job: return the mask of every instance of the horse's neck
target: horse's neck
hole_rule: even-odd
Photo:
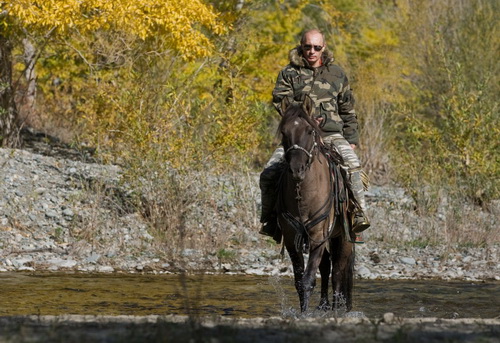
[[[304,179],[299,183],[294,182],[294,188],[288,188],[293,194],[285,200],[285,209],[296,215],[300,215],[302,221],[306,222],[311,219],[328,210],[328,204],[331,198],[332,186],[328,161],[321,153],[314,160],[307,171]]]

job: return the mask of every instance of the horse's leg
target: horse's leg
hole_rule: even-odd
[[[333,305],[332,309],[337,310],[345,306],[346,311],[350,311],[352,308],[352,296],[355,252],[353,243],[347,241],[342,237],[338,237],[332,240],[332,269],[333,267],[332,276],[333,300]]]
[[[298,252],[295,247],[291,248],[286,247],[289,254],[292,264],[294,276],[295,285],[299,298],[300,306],[302,309],[304,302],[304,294],[302,284],[302,280],[304,272],[304,258],[302,252]]]
[[[329,280],[331,269],[331,264],[329,256],[330,256],[328,252],[324,251],[319,268],[321,276],[321,296],[319,305],[317,309],[323,309],[325,310],[329,308],[330,304],[329,305],[328,294]]]
[[[328,310],[330,305],[328,299],[328,294],[329,280],[331,269],[330,254],[326,251],[324,251],[319,268],[321,276],[321,296],[319,305],[317,309],[324,310]]]
[[[325,246],[324,243],[320,245],[315,244],[311,242],[308,262],[302,280],[302,284],[304,296],[304,300],[300,310],[303,312],[307,311],[310,296],[315,286],[316,282],[316,273],[320,264]]]
[[[304,296],[302,284],[302,280],[304,272],[304,257],[302,251],[297,251],[295,244],[295,230],[289,227],[286,222],[280,222],[280,226],[282,227],[283,231],[283,238],[284,244],[291,260],[294,275],[295,287],[297,291],[299,298],[301,309],[304,302]]]

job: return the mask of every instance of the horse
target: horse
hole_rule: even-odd
[[[283,242],[292,262],[295,285],[299,298],[301,313],[307,312],[311,295],[316,283],[316,274],[319,267],[321,278],[321,293],[319,309],[339,310],[344,306],[347,311],[351,311],[354,267],[354,233],[345,229],[346,217],[336,212],[334,204],[334,188],[341,174],[332,173],[332,167],[328,158],[329,151],[322,142],[320,136],[321,130],[313,116],[314,108],[313,101],[307,96],[302,103],[290,104],[286,97],[281,104],[282,118],[278,128],[281,133],[286,165],[280,178],[277,209],[279,226],[282,232]],[[328,298],[329,280],[330,274],[332,279],[333,303],[331,307]],[[304,270],[304,254],[306,250],[309,255],[306,268]]]

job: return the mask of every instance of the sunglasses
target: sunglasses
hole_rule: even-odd
[[[314,50],[318,52],[322,50],[323,48],[323,46],[316,45],[312,46],[314,45],[303,45],[304,50],[307,51],[312,50],[310,49],[314,48]]]

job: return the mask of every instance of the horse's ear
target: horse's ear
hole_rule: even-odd
[[[314,103],[310,96],[308,95],[306,95],[303,102],[302,107],[305,112],[310,116],[312,116],[314,112]]]
[[[286,95],[282,100],[281,103],[281,113],[282,117],[288,107],[290,106],[290,101]]]

